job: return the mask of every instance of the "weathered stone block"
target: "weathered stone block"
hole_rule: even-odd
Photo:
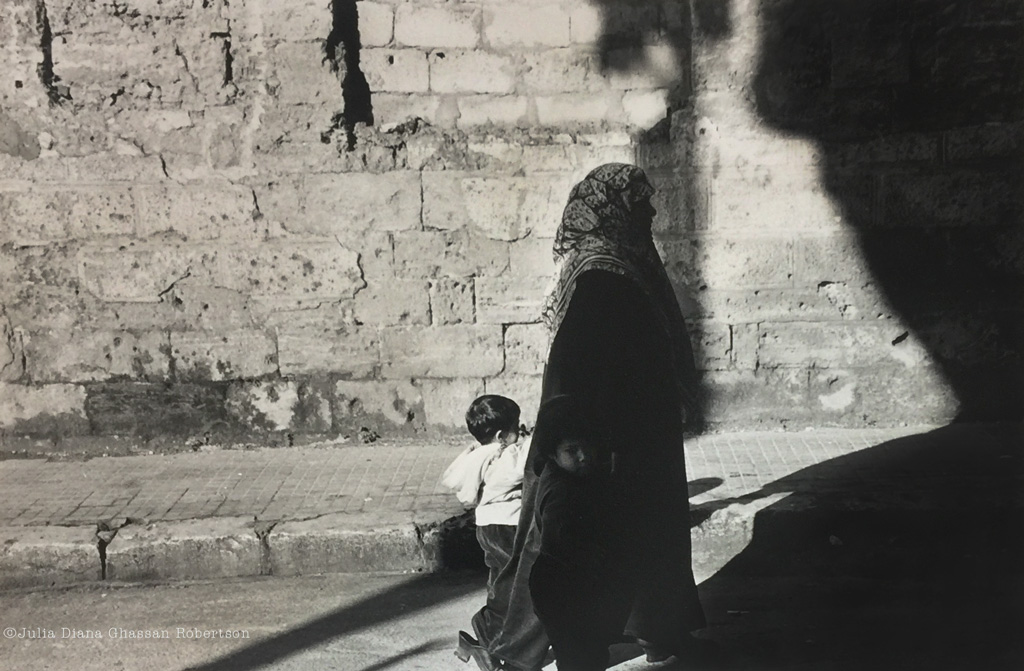
[[[389,278],[378,282],[370,281],[367,287],[355,295],[354,315],[359,323],[371,325],[399,325],[428,324],[431,320],[431,303],[429,298],[427,281],[421,280],[401,280]]]
[[[171,385],[140,383],[105,383],[89,385],[85,408],[93,433],[100,435],[127,434],[149,436],[172,435],[198,435],[218,427],[227,427],[228,416],[224,408],[224,387],[216,385],[206,386],[180,383]]]
[[[300,216],[288,219],[284,227],[291,232],[338,236],[345,240],[359,241],[363,234],[370,231],[399,231],[419,228],[421,204],[419,174],[413,170],[378,174],[351,173],[308,176],[302,187],[302,210]]]
[[[843,188],[853,206],[860,206],[850,210],[844,210],[815,175],[772,166],[760,166],[744,177],[720,177],[712,181],[712,195],[713,211],[710,225],[712,229],[740,228],[752,231],[805,229],[831,231],[839,230],[844,223],[861,223],[872,216],[874,185],[871,179],[849,180]]]
[[[308,167],[311,172],[331,171],[334,162],[327,160],[327,156],[336,156],[337,150],[332,146],[326,145],[321,141],[323,133],[332,126],[332,117],[337,111],[334,107],[324,105],[299,104],[295,105],[271,105],[260,114],[259,126],[254,132],[255,151],[270,157],[276,157],[286,150],[301,148],[315,154],[314,159],[318,159],[319,167],[312,165]],[[268,158],[266,165],[260,164],[261,172],[267,174],[295,172],[287,166],[282,166]]]
[[[233,239],[252,240],[259,231],[255,216],[257,211],[252,189],[229,184],[218,186],[184,187],[176,186],[140,188],[140,220],[138,228],[139,237],[147,237],[168,232],[177,233],[191,240],[222,239]]]
[[[332,30],[332,16],[330,3],[323,0],[299,0],[298,2],[278,3],[267,3],[261,8],[263,13],[262,21],[265,38],[269,41],[301,41],[326,39]],[[360,21],[360,29],[364,23]]]
[[[766,322],[805,321],[829,321],[844,318],[847,302],[833,302],[823,289],[815,287],[802,287],[790,289],[773,289],[701,290],[697,288],[677,287],[676,292],[685,315],[735,324]]]
[[[424,172],[423,212],[424,224],[430,229],[455,230],[471,225],[488,237],[500,240],[516,240],[536,231],[538,235],[553,234],[552,221],[558,222],[562,208],[559,191],[567,190],[561,180],[554,180],[549,177],[480,177],[460,171]]]
[[[479,43],[479,36],[480,8],[461,6],[427,6],[411,4],[401,4],[396,7],[394,33],[396,42],[403,45],[424,47],[473,48]]]
[[[864,253],[856,239],[846,233],[822,237],[801,237],[793,239],[794,269],[794,280],[797,285],[814,286],[826,282],[862,282],[870,281],[871,273],[864,258]]]
[[[115,153],[104,153],[64,158],[63,162],[71,180],[83,183],[117,181],[131,182],[132,184],[161,182],[166,180],[160,156],[128,156]]]
[[[570,15],[567,9],[556,5],[540,6],[503,6],[497,5],[486,8],[483,19],[483,34],[490,46],[499,48],[547,46],[556,47],[570,45]]]
[[[430,282],[430,320],[433,325],[448,325],[474,322],[475,313],[474,284],[473,280],[465,280],[446,278],[441,278]]]
[[[906,368],[918,368],[928,360],[928,355],[916,338],[908,337],[907,331],[898,324],[884,323],[850,322],[807,323],[794,322],[783,324],[762,323],[758,353],[759,364],[766,367],[789,366],[826,368],[860,366],[892,366],[898,361]]]
[[[578,165],[577,145],[566,142],[554,142],[556,143],[526,144],[521,146],[521,156],[517,162],[523,166],[523,174],[532,175],[536,173],[566,173],[571,170],[574,175]]]
[[[369,377],[380,363],[380,345],[376,328],[352,327],[346,329],[317,329],[311,328],[300,330],[281,329],[278,334],[278,355],[280,371],[283,376],[304,375],[318,373],[336,373],[350,377]]]
[[[19,145],[11,148],[10,152],[0,150],[0,180],[20,181],[37,183],[66,182],[70,179],[66,160],[56,157],[40,157],[33,159],[23,158],[20,154],[21,150]],[[15,129],[16,137],[21,138],[22,143],[31,143],[24,130],[19,131]],[[2,123],[2,116],[0,116],[0,123]]]
[[[599,70],[594,54],[589,51],[576,48],[558,48],[522,54],[525,62],[521,81],[528,92],[547,94],[563,93],[573,91],[595,91],[604,87],[604,82],[598,74]]]
[[[178,280],[186,276],[199,277],[212,277],[217,258],[215,254],[196,248],[131,246],[126,248],[110,247],[83,247],[78,254],[78,276],[84,289],[100,299],[111,301],[136,302],[159,302],[162,294]]]
[[[552,250],[553,244],[553,239],[540,237],[532,234],[527,237],[513,242],[509,248],[511,274],[515,276],[528,276],[553,278],[556,268]]]
[[[492,240],[462,231],[453,232],[441,231],[401,231],[394,234],[394,248],[396,272],[405,277],[462,277],[499,275],[508,268],[508,243]]]
[[[98,581],[101,577],[101,568],[94,527],[21,526],[17,527],[0,528],[0,544],[4,549],[0,554],[0,589],[35,588]]]
[[[484,393],[502,395],[512,399],[521,407],[521,422],[531,429],[535,426],[542,388],[542,377],[540,376],[502,374],[496,377],[486,379]]]
[[[132,190],[106,187],[102,188],[76,190],[68,193],[72,201],[69,216],[68,231],[72,238],[87,239],[97,236],[114,235],[130,235],[137,232],[136,225],[135,206]]]
[[[269,51],[269,57],[274,74],[269,82],[269,86],[280,102],[286,104],[309,104],[330,105],[340,110],[343,105],[341,85],[337,74],[331,71],[329,63],[325,59],[323,44],[319,42],[282,43]]]
[[[343,430],[365,426],[377,430],[391,428],[422,428],[426,421],[421,390],[413,382],[406,380],[342,380],[335,383],[333,403],[336,429]]]
[[[708,238],[703,239],[655,241],[670,277],[679,284],[692,287],[707,286],[712,289],[788,287],[792,284],[791,242],[785,238]]]
[[[288,179],[281,180],[255,186],[253,192],[258,218],[262,216],[261,227],[275,229],[293,218],[297,212],[300,212],[298,184],[296,180]]]
[[[268,296],[327,299],[350,298],[365,284],[358,263],[358,253],[336,243],[326,242],[282,242],[256,247],[232,247],[221,252],[217,258],[215,281],[221,286],[257,296]]]
[[[195,579],[204,579],[261,575],[262,548],[249,517],[229,518],[217,517],[183,522],[162,522],[145,525],[129,525],[120,529],[106,549],[107,580],[124,581],[163,580],[179,578],[186,575]]]
[[[907,375],[897,367],[886,366],[867,368],[835,369],[812,371],[810,377],[810,397],[823,423],[831,423],[847,426],[880,425],[884,426],[905,425],[943,424],[954,419],[959,408],[955,392],[948,386],[941,371],[931,366],[916,370],[914,375]]]
[[[456,126],[461,129],[471,129],[475,127],[488,125],[524,127],[528,125],[529,99],[522,96],[503,96],[476,95],[461,97],[458,102],[459,106],[459,115]]]
[[[20,244],[41,244],[68,238],[85,238],[108,235],[132,235],[135,231],[135,209],[131,190],[122,188],[110,187],[54,191],[46,190],[0,193],[0,216],[5,222],[4,239]]]
[[[359,21],[359,34],[362,47],[374,47],[385,46],[391,43],[394,33],[395,10],[393,6],[387,4],[375,2],[360,2],[356,4]]]
[[[174,320],[167,325],[168,330],[183,330],[194,329],[212,331],[241,330],[259,322],[248,295],[238,291],[204,284],[188,278],[177,282],[161,303],[165,318],[155,323],[162,323],[169,315]],[[149,307],[136,304],[120,304],[115,307],[122,320],[120,326],[134,328],[152,321],[141,311],[132,309]]]
[[[423,397],[426,422],[429,426],[465,431],[465,413],[473,399],[484,393],[484,382],[479,379],[424,379],[418,381]]]
[[[605,33],[604,8],[598,5],[583,4],[578,6],[573,6],[570,12],[570,41],[575,44],[596,44]]]
[[[513,91],[516,79],[516,70],[512,59],[501,55],[478,51],[447,50],[431,52],[429,59],[430,81],[430,90],[436,93],[488,93],[507,94]]]
[[[610,119],[613,105],[618,106],[621,96],[606,92],[537,96],[536,100],[538,120],[542,125],[558,126],[563,124],[584,123],[596,123]]]
[[[996,225],[1019,221],[1024,205],[1024,195],[1019,185],[1019,179],[1004,173],[962,172],[938,175],[887,175],[883,180],[883,225],[891,227],[968,226]]]
[[[89,432],[89,422],[86,416],[86,389],[80,385],[62,384],[50,384],[38,386],[30,386],[0,382],[0,426],[14,434],[41,434],[74,435]]]
[[[755,323],[732,324],[731,329],[732,340],[731,353],[732,366],[736,369],[752,371],[756,369],[758,364],[757,356],[759,340],[759,326]]]
[[[0,218],[5,224],[0,235],[0,240],[21,245],[40,245],[67,238],[70,200],[66,193],[54,192],[28,192],[0,193]]]
[[[529,376],[537,376],[542,373],[547,358],[549,346],[549,335],[547,327],[542,324],[511,324],[506,328],[504,337],[505,355],[505,366],[502,375]]]
[[[729,324],[701,321],[690,332],[691,343],[694,351],[695,362],[698,370],[708,371],[713,370],[725,370],[731,368],[732,354],[732,334]]]
[[[270,536],[270,566],[274,575],[303,575],[329,572],[422,571],[426,565],[417,531],[410,518],[402,523],[376,520],[373,524],[365,524],[361,527],[346,518],[343,522],[328,515],[307,521],[287,521],[275,526]]]
[[[35,382],[80,382],[104,380],[114,377],[126,377],[150,380],[165,379],[169,373],[169,343],[167,335],[162,333],[135,333],[124,331],[79,331],[66,332],[53,331],[28,333],[23,340],[27,375]]]
[[[425,92],[430,89],[431,80],[427,57],[423,51],[416,49],[363,49],[360,53],[360,65],[371,91],[408,93]]]
[[[418,377],[441,378],[473,377],[480,378],[500,372],[504,364],[503,343],[501,326],[483,326],[455,325],[412,330],[408,329],[392,328],[383,330],[381,338],[382,373],[389,378]]]
[[[382,126],[394,126],[416,118],[440,125],[439,114],[441,110],[442,99],[438,96],[395,94],[381,93],[373,96],[374,119]]]
[[[713,371],[705,373],[701,382],[701,393],[704,400],[706,420],[713,425],[717,424],[734,426],[794,429],[815,425],[815,412],[810,402],[808,390],[808,372],[804,369],[782,370],[760,369],[756,371]]]
[[[229,387],[226,397],[226,409],[236,422],[244,426],[269,431],[328,432],[332,427],[331,398],[314,384],[290,380],[268,380],[264,381],[239,383]]]
[[[124,40],[109,44],[83,39],[53,40],[52,55],[54,68],[77,102],[98,107],[120,90],[135,92],[137,86],[145,87],[147,98],[166,104],[180,103],[187,95],[195,94],[195,84],[182,58],[176,52],[177,46],[173,40],[159,39],[147,34],[146,39]]]
[[[277,369],[277,348],[273,337],[261,331],[243,330],[231,332],[175,332],[170,335],[171,354],[174,361],[174,369],[177,377],[184,380],[211,381],[254,378],[275,373]]]
[[[477,322],[487,324],[505,324],[521,322],[530,323],[539,321],[545,297],[545,290],[550,283],[550,278],[525,276],[521,277],[482,277],[477,279]]]

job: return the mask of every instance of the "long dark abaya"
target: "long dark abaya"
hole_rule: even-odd
[[[564,317],[553,340],[545,370],[541,402],[558,394],[576,394],[593,409],[615,455],[614,493],[629,509],[624,522],[607,531],[621,551],[612,555],[629,585],[629,618],[621,624],[623,632],[669,650],[678,649],[690,632],[705,625],[692,571],[683,444],[682,398],[673,364],[672,342],[648,295],[630,277],[594,268],[580,274]],[[542,665],[549,642],[533,608],[529,587],[530,572],[539,550],[540,536],[533,520],[537,479],[532,465],[544,427],[538,426],[527,464],[521,516],[511,560],[499,575],[499,593],[508,594],[508,606],[482,610],[474,617],[473,626],[483,645],[495,656],[518,669],[533,671]],[[607,605],[618,612],[618,604]]]

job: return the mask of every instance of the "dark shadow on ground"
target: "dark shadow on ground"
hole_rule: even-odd
[[[332,612],[291,630],[254,643],[238,651],[198,666],[189,667],[188,671],[247,671],[264,667],[301,651],[399,617],[405,617],[480,589],[482,583],[474,577],[460,572],[447,575],[425,574],[413,578],[378,594]],[[401,661],[405,656],[399,656],[386,664],[382,663],[370,668],[384,669]],[[409,656],[417,654],[417,650],[434,649],[436,641],[407,652]]]
[[[1019,425],[955,425],[895,440],[801,470],[737,501],[748,502],[774,493],[793,493],[755,515],[753,539],[744,550],[699,588],[711,623],[703,634],[719,642],[735,662],[725,667],[740,669],[833,669],[846,671],[913,669],[1024,669],[1024,467],[1024,432]],[[690,668],[680,664],[664,668]]]

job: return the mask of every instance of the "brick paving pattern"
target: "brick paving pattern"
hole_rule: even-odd
[[[462,509],[452,494],[438,483],[441,473],[465,444],[449,441],[380,442],[368,445],[330,445],[296,448],[227,449],[170,455],[111,457],[82,461],[8,460],[0,462],[0,526],[61,525],[92,525],[98,521],[130,517],[153,521],[171,521],[211,517],[252,516],[262,520],[308,519],[328,513],[419,512],[459,513]],[[744,495],[807,467],[903,436],[923,432],[923,428],[900,429],[826,430],[792,433],[770,432],[709,435],[691,439],[686,446],[689,480],[720,479],[722,483],[690,500],[694,503]]]

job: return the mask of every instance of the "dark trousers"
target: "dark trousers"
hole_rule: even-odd
[[[486,645],[501,629],[508,606],[510,581],[498,581],[498,574],[508,562],[511,556],[516,532],[516,525],[491,524],[477,527],[476,537],[484,555],[485,564],[489,570],[487,586],[488,593],[486,605],[475,614],[472,620],[473,629],[478,639]]]

